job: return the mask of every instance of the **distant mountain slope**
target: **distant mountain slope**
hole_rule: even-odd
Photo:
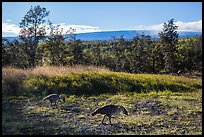
[[[143,34],[144,33],[146,35],[150,35],[152,39],[153,38],[159,38],[158,33],[158,32],[151,31],[147,30],[124,30],[122,31],[108,31],[96,32],[84,33],[80,33],[76,34],[76,38],[82,40],[93,41],[100,40],[102,41],[107,40],[112,40],[114,37],[117,38],[121,37],[123,34],[123,38],[126,39],[131,39],[138,34],[139,35]],[[179,32],[179,36],[180,38],[191,37],[199,36],[203,33],[201,32]],[[6,38],[10,41],[12,41],[18,37],[4,37]]]
[[[88,41],[95,40],[112,40],[114,36],[115,37],[118,38],[122,35],[123,35],[123,38],[127,39],[131,39],[138,34],[139,35],[143,34],[144,33],[146,35],[150,35],[152,39],[153,38],[159,38],[158,33],[158,32],[146,30],[126,30],[124,31],[109,31],[97,32],[87,33],[83,33],[77,34],[76,38],[78,39],[85,40],[90,40]],[[180,38],[191,37],[200,36],[201,34],[201,32],[179,32],[179,36]]]
[[[90,40],[88,41],[95,40],[111,40],[115,37],[118,38],[122,36],[123,34],[123,38],[126,39],[131,39],[138,34],[139,35],[144,33],[145,35],[149,35],[153,37],[154,37],[157,35],[153,33],[155,32],[153,32],[145,30],[141,31],[129,30],[125,30],[123,31],[107,31],[97,32],[87,33],[83,33],[77,34],[76,38],[78,39],[85,40]]]

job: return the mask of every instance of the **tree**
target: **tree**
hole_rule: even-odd
[[[23,52],[21,43],[17,40],[14,40],[11,42],[4,38],[2,40],[2,66],[13,66],[23,68],[27,67],[28,63],[27,62],[28,59],[25,53],[24,55],[24,52]]]
[[[152,71],[154,73],[158,73],[158,72],[163,70],[164,68],[164,56],[162,50],[162,45],[159,40],[157,40],[153,41],[153,42],[151,50],[151,55],[150,55],[152,62],[151,61]]]
[[[47,48],[49,51],[50,58],[51,64],[52,65],[54,65],[59,66],[61,62],[60,60],[62,60],[63,53],[64,41],[65,40],[62,33],[63,32],[63,28],[61,28],[59,24],[55,26],[56,25],[53,25],[49,20],[48,23],[49,21],[49,26],[50,32],[48,38],[48,40],[46,40],[47,44]]]
[[[133,38],[131,46],[131,57],[130,55],[131,61],[130,65],[131,71],[131,72],[135,72],[139,73],[143,72],[150,72],[152,69],[151,63],[152,61],[152,57],[151,59],[152,53],[152,43],[153,43],[150,36],[148,35],[143,35],[145,34],[138,35],[138,34]]]
[[[169,23],[164,23],[163,27],[163,31],[159,33],[160,39],[161,42],[163,46],[162,48],[164,53],[165,69],[167,71],[171,72],[175,72],[176,70],[175,71],[176,65],[176,45],[178,42],[178,34],[176,30],[179,27],[174,24],[174,19],[171,19],[167,22]]]
[[[25,52],[29,57],[29,67],[35,67],[35,61],[36,49],[38,44],[40,40],[44,39],[46,34],[45,25],[45,16],[46,18],[49,14],[49,11],[46,11],[46,8],[42,8],[38,5],[33,8],[31,5],[31,9],[25,15],[20,23],[20,28],[22,28],[19,35],[20,39],[23,41],[26,46],[24,46],[24,50]]]

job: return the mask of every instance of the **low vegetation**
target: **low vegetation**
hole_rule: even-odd
[[[41,73],[46,69],[42,67],[40,71],[39,67],[35,70],[30,70],[28,71],[15,69],[14,72],[9,72],[13,69],[3,69],[3,77],[2,81],[3,87],[3,95],[10,95],[43,96],[52,93],[64,94],[69,95],[94,95],[98,94],[107,93],[114,94],[118,92],[136,92],[140,93],[142,92],[159,91],[163,91],[168,90],[176,92],[187,91],[192,91],[198,88],[201,88],[201,81],[194,79],[187,78],[182,76],[163,75],[147,74],[134,74],[119,72],[113,72],[103,69],[99,72],[100,69],[93,69],[82,68],[89,71],[85,72],[81,72],[81,69],[75,70],[74,69],[75,73],[70,73],[69,68],[64,68],[58,69],[58,73],[56,73],[56,69],[50,70],[49,72],[51,75]]]
[[[20,69],[12,67],[6,67],[2,68],[2,95],[16,95],[24,93],[23,87],[23,81],[31,78],[44,76],[45,77],[59,77],[67,74],[83,72],[106,72],[111,71],[108,69],[103,67],[85,66],[79,65],[75,65],[77,66],[69,67],[54,67],[56,66],[48,67],[38,67],[31,69]]]
[[[24,96],[13,96],[6,98],[2,101],[3,108],[2,115],[2,132],[4,135],[13,134],[19,134],[23,135],[27,134],[32,135],[98,135],[96,134],[105,135],[125,134],[136,135],[202,135],[202,90],[196,90],[192,92],[172,92],[167,90],[163,92],[135,93],[118,93],[113,95],[109,94],[105,94],[89,96],[78,96],[74,95],[66,96],[66,103],[58,101],[58,108],[51,108],[49,102],[42,102],[42,97],[33,97],[29,98]],[[121,114],[112,119],[113,125],[109,125],[108,119],[104,119],[106,124],[101,123],[103,115],[90,116],[95,109],[108,104],[114,104],[123,105],[128,111],[129,115],[127,116],[121,113]]]
[[[144,135],[161,135],[165,134],[172,135],[182,135],[180,134],[193,135],[202,134],[202,83],[200,79],[187,78],[183,76],[163,75],[141,74],[134,74],[118,72],[111,72],[109,69],[84,66],[80,66],[73,68],[57,67],[42,67],[26,70],[10,68],[3,68],[2,71],[2,133],[5,135],[15,134],[46,135],[82,135],[91,134],[116,135],[121,134]],[[107,118],[105,121],[106,125],[101,123],[103,116],[101,115],[91,116],[91,114],[96,108],[109,104],[123,105],[128,110],[129,114],[128,116],[121,114],[112,119],[113,125],[109,125]],[[42,101],[43,97],[50,93],[57,93],[62,94],[65,98],[67,102],[58,101],[58,107],[51,107],[48,101]]]

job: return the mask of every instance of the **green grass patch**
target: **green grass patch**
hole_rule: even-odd
[[[18,134],[23,135],[66,135],[80,135],[95,134],[93,135],[101,134],[112,135],[116,134],[147,135],[165,135],[163,134],[172,135],[198,135],[202,134],[202,90],[200,89],[192,92],[181,92],[163,91],[157,92],[153,91],[148,93],[122,92],[113,95],[106,93],[98,95],[84,96],[72,95],[68,97],[64,103],[58,103],[58,108],[53,108],[46,102],[44,103],[39,99],[35,97],[14,96],[10,97],[4,97],[2,101],[2,135],[14,135]],[[105,121],[106,125],[100,124],[104,116],[99,114],[95,116],[91,116],[91,114],[95,109],[108,104],[123,105],[127,110],[129,115],[127,116],[121,113],[119,115],[113,116],[112,120],[113,126],[108,125],[109,121],[106,117]]]
[[[171,91],[175,92],[188,91],[192,91],[198,89],[202,87],[202,82],[198,80],[188,78],[180,76],[162,75],[138,74],[133,74],[118,72],[85,72],[81,73],[73,73],[61,76],[55,76],[51,77],[43,76],[38,76],[30,78],[23,80],[19,90],[21,89],[21,95],[27,95],[44,96],[50,93],[54,93],[70,95],[98,95],[106,93],[115,94],[121,92],[128,92],[147,93],[151,91],[156,91],[154,92],[163,91]]]

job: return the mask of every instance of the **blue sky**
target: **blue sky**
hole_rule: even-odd
[[[33,6],[39,5],[46,8],[50,13],[49,17],[46,18],[49,19],[55,24],[60,24],[64,29],[68,29],[70,27],[75,28],[77,33],[84,32],[104,31],[109,30],[125,30],[144,29],[161,30],[163,22],[166,22],[172,18],[174,18],[177,25],[179,25],[180,30],[195,31],[202,31],[202,2],[36,2],[2,2],[2,31],[3,36],[8,36],[17,35],[19,30],[19,23],[24,16],[33,4]]]

